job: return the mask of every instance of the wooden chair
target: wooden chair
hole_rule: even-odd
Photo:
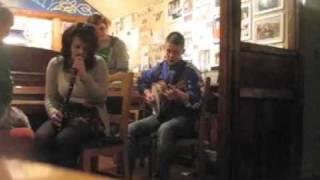
[[[84,171],[96,171],[97,164],[97,160],[99,156],[114,156],[118,154],[122,154],[124,177],[125,179],[129,179],[128,154],[128,141],[127,137],[128,131],[128,121],[129,115],[131,94],[133,79],[133,73],[128,73],[120,72],[109,76],[109,80],[108,95],[108,99],[116,97],[121,101],[120,105],[117,103],[111,103],[106,102],[109,114],[111,125],[118,125],[119,132],[114,136],[108,137],[104,137],[89,145],[84,147],[82,154],[82,167]],[[120,108],[114,108],[118,104]]]
[[[209,95],[211,80],[208,76],[205,81],[205,83],[202,89],[202,103],[201,105],[199,118],[196,126],[195,127],[195,133],[189,138],[184,138],[176,142],[176,148],[185,147],[194,147],[194,150],[196,150],[195,154],[192,158],[192,161],[196,160],[196,170],[200,179],[204,176],[204,158],[203,160],[204,154],[203,156],[204,151],[206,135],[204,130],[207,123],[205,122],[206,120],[206,114],[207,104],[209,97]],[[157,146],[156,147],[157,142],[157,138],[156,134],[153,134],[151,138],[152,138],[152,147],[150,155],[148,159],[149,167],[148,171],[149,177],[151,177],[155,168],[154,164],[157,160],[156,154]]]

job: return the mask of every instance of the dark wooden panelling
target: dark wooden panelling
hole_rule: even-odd
[[[44,98],[45,74],[46,68],[48,63],[52,57],[53,57],[59,54],[54,51],[36,48],[31,47],[17,46],[8,46],[7,49],[10,53],[11,59],[11,72],[12,78],[14,82],[15,87],[14,89],[12,105],[17,107],[23,110],[28,116],[32,126],[35,130],[45,119],[46,121],[47,117],[43,102]]]
[[[300,138],[299,126],[301,119],[301,108],[300,99],[301,92],[299,72],[300,71],[298,54],[293,51],[282,49],[265,47],[258,45],[243,43],[238,61],[236,63],[239,68],[235,79],[238,79],[235,91],[237,97],[234,102],[236,103],[235,117],[232,121],[232,166],[234,179],[258,180],[271,179],[289,179],[293,177],[299,152],[297,144]]]
[[[291,89],[294,84],[294,76],[295,70],[294,66],[296,62],[295,61],[294,56],[281,56],[270,54],[266,54],[251,52],[241,52],[240,55],[241,63],[240,68],[241,74],[240,87],[254,87],[258,88],[279,89]]]

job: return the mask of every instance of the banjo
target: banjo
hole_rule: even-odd
[[[160,81],[153,83],[151,89],[152,94],[155,96],[155,101],[151,105],[152,110],[152,114],[157,115],[159,115],[160,111],[161,104],[166,103],[164,102],[168,100],[167,99],[165,95],[165,92],[169,89],[176,88],[186,92],[187,88],[185,80],[182,80],[175,84],[174,85],[168,84],[163,80],[160,80]]]

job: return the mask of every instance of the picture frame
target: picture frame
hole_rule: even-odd
[[[183,3],[183,13],[184,15],[192,13],[193,9],[193,0],[184,0]]]
[[[211,64],[211,68],[214,67],[215,67],[219,66],[220,62],[220,45],[215,45],[214,47],[213,45],[212,52],[212,57]]]
[[[52,49],[53,33],[53,24],[52,20],[48,19],[44,19],[35,17],[17,16],[14,16],[14,24],[11,29],[8,36],[4,39],[4,42],[8,44],[13,44],[31,47],[46,49]],[[40,27],[42,28],[37,28]]]
[[[198,67],[201,72],[209,71],[210,69],[210,50],[208,49],[204,49],[206,50],[200,50],[198,53]]]
[[[181,4],[181,0],[172,0],[168,2],[168,15],[169,19],[173,21],[181,17],[182,15],[182,9],[183,11]]]
[[[217,44],[218,43],[220,42],[220,17],[215,17],[213,21],[212,31],[213,43]]]
[[[251,38],[252,25],[251,21],[252,17],[252,12],[251,3],[247,3],[242,3],[241,8],[241,40],[246,41],[246,40],[250,40]]]
[[[220,8],[220,4],[221,2],[220,1],[222,0],[215,0],[214,3],[214,7],[216,8]]]
[[[253,30],[254,38],[255,42],[256,42],[260,44],[265,44],[278,43],[283,42],[284,36],[284,17],[283,13],[280,13],[272,15],[266,16],[254,19],[254,21],[253,26],[254,24]]]
[[[274,11],[283,9],[284,5],[284,0],[253,0],[254,12],[254,14],[261,14]]]

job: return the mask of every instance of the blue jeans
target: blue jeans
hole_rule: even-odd
[[[57,165],[66,167],[71,168],[77,168],[77,160],[79,156],[82,145],[95,137],[95,133],[91,129],[89,124],[85,123],[74,125],[68,125],[60,131],[57,130],[57,128],[53,127],[49,119],[48,121],[44,122],[40,128],[36,132],[35,147],[37,160],[48,163],[53,163]]]
[[[164,122],[160,122],[157,118],[157,116],[151,115],[141,120],[133,122],[129,125],[128,134],[128,153],[129,157],[130,173],[132,174],[135,165],[135,161],[141,151],[140,147],[142,142],[141,141],[152,134],[153,132],[157,132],[157,155],[158,159],[157,164],[157,170],[161,178],[159,179],[168,180],[170,176],[170,162],[174,156],[175,150],[175,142],[180,138],[190,137],[194,129],[193,125],[194,125],[193,121],[183,116],[175,117],[169,120]]]

